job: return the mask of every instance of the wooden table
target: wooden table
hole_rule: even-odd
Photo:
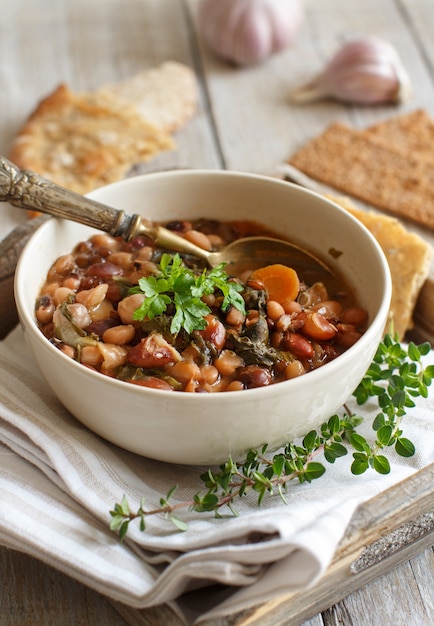
[[[237,69],[219,61],[203,47],[195,28],[196,0],[13,0],[0,0],[0,50],[2,61],[0,72],[0,154],[7,155],[13,137],[38,100],[64,81],[74,90],[88,90],[105,83],[121,79],[171,58],[194,68],[200,85],[200,104],[195,118],[175,136],[177,149],[137,168],[134,173],[173,168],[223,168],[278,175],[278,166],[308,139],[321,132],[333,120],[339,119],[362,127],[401,112],[422,107],[434,116],[434,14],[432,0],[304,0],[306,20],[295,46],[257,67]],[[304,596],[282,599],[254,614],[235,616],[229,624],[298,624],[309,617],[308,626],[337,624],[417,626],[434,622],[433,485],[434,472],[432,468],[406,486],[406,491],[393,490],[360,510],[323,585]],[[25,555],[0,548],[0,622],[2,626],[84,624],[176,624],[169,612],[137,611],[111,604],[107,599]],[[290,90],[320,69],[327,57],[350,35],[377,34],[397,47],[413,82],[414,97],[402,106],[365,107],[345,106],[332,101],[297,107],[289,103]],[[376,563],[360,564],[358,574],[342,583],[343,571],[366,544],[387,533],[388,523],[399,530],[398,550],[376,544],[367,551]],[[403,532],[410,536],[402,543]]]

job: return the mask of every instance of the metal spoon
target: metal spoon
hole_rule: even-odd
[[[326,264],[311,253],[292,243],[268,237],[248,237],[236,240],[217,252],[209,252],[195,245],[174,232],[163,227],[152,225],[137,214],[130,215],[59,186],[33,172],[20,169],[4,157],[0,156],[0,201],[9,203],[19,208],[37,211],[83,224],[123,238],[128,241],[139,235],[147,236],[158,246],[166,250],[175,251],[198,258],[211,267],[226,263],[226,271],[234,275],[246,269],[253,269],[274,263],[279,263],[293,267],[297,271],[319,276],[325,273],[333,274]]]

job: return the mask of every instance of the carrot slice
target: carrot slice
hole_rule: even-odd
[[[262,283],[268,294],[268,299],[276,301],[283,305],[286,302],[295,300],[299,294],[300,282],[297,273],[293,268],[280,264],[274,264],[257,269],[253,272],[250,279]]]

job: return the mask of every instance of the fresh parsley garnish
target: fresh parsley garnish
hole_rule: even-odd
[[[179,254],[171,255],[166,253],[160,258],[160,275],[140,278],[137,286],[131,289],[129,293],[142,293],[146,296],[141,306],[135,311],[133,316],[135,320],[141,321],[146,318],[151,319],[164,313],[170,304],[176,309],[171,322],[170,331],[175,335],[183,328],[189,334],[194,330],[200,330],[206,327],[205,317],[210,313],[210,309],[201,298],[218,290],[222,293],[223,297],[221,308],[225,312],[232,306],[245,313],[245,304],[240,292],[243,290],[243,286],[237,282],[229,280],[229,276],[224,270],[223,263],[209,270],[205,269],[199,274],[186,266]]]

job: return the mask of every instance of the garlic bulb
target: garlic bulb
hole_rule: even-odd
[[[375,37],[367,37],[362,39],[356,39],[348,42],[333,56],[324,69],[315,79],[296,89],[292,96],[292,100],[296,102],[309,102],[329,97],[346,102],[365,104],[375,104],[403,101],[411,95],[411,87],[409,78],[395,49],[387,42]]]
[[[304,15],[302,0],[201,0],[198,10],[198,29],[208,47],[218,56],[239,66],[252,65],[260,62],[291,45],[294,41],[301,27]]]

